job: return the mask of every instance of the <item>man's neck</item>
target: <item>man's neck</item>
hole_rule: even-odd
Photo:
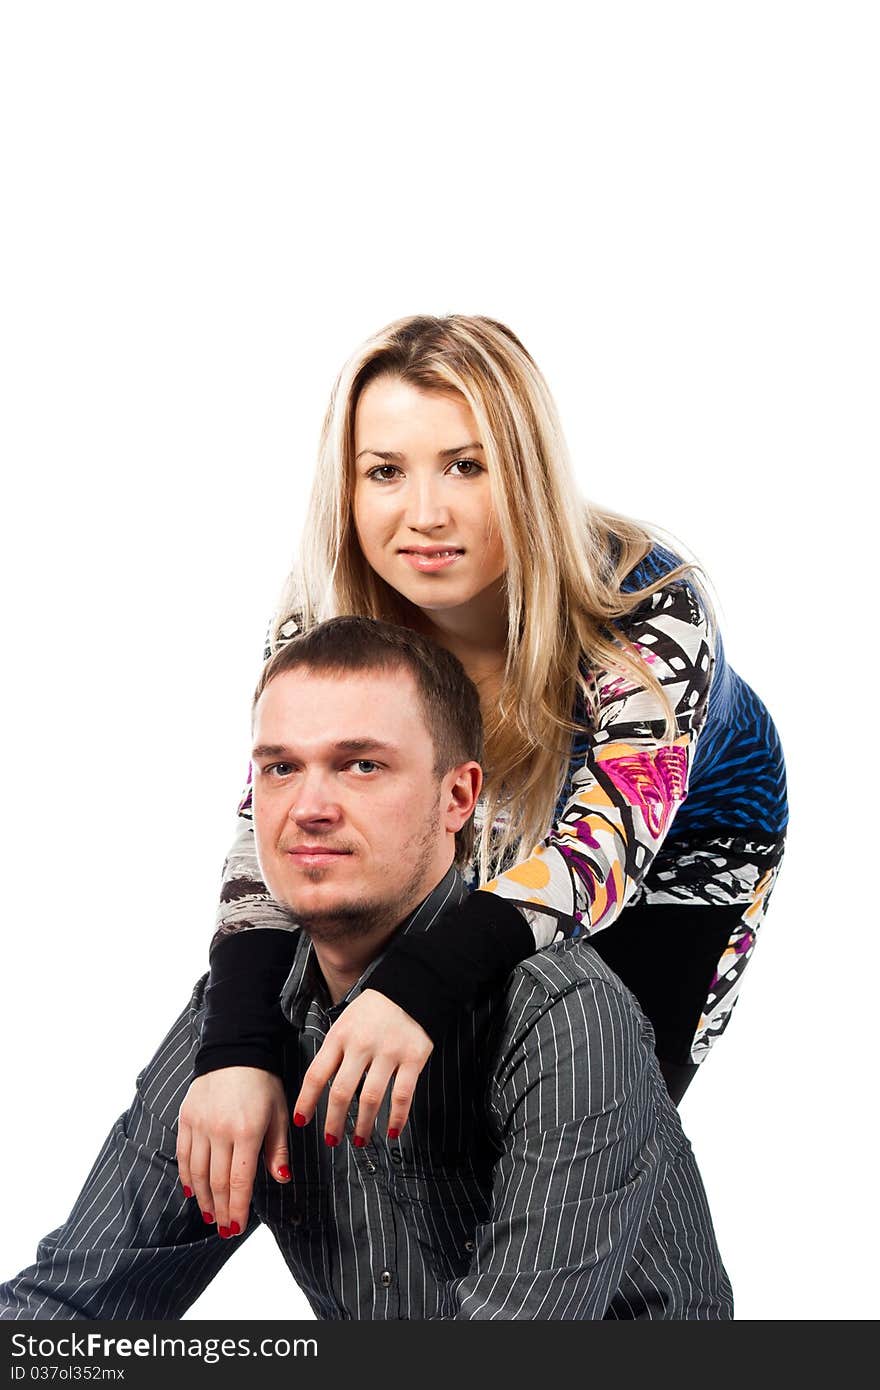
[[[373,929],[362,935],[342,935],[338,941],[312,939],[312,948],[332,1002],[336,1006],[356,986],[370,966],[384,950],[388,943],[430,897],[450,872],[451,866],[427,889],[420,889],[409,904],[391,910],[387,921],[378,923]]]
[[[396,933],[405,917],[356,942],[341,942],[336,945],[313,941],[314,953],[333,1005],[338,1004],[357,983],[388,942]]]

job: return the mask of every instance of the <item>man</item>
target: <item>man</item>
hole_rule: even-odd
[[[417,1084],[407,1129],[389,1138],[386,1106],[368,1143],[352,1143],[354,1108],[343,1133],[326,1136],[326,1099],[310,1126],[290,1129],[290,1183],[257,1174],[250,1227],[265,1222],[319,1319],[428,1319],[730,1318],[733,1304],[695,1161],[656,1065],[651,1029],[627,991],[587,945],[569,942],[541,952],[516,969],[505,987],[461,1018],[433,1052]],[[395,932],[421,932],[466,892],[453,863],[467,855],[472,815],[482,782],[478,695],[454,657],[412,632],[348,617],[326,623],[285,646],[267,663],[254,711],[254,816],[259,860],[267,886],[303,930],[281,1003],[290,1025],[284,1067],[288,1106],[331,1024],[369,981],[370,970]],[[180,1184],[176,1158],[177,1112],[190,1081],[204,1010],[204,980],[139,1081],[134,1105],[118,1120],[66,1224],[41,1242],[36,1263],[0,1290],[3,1318],[179,1318],[241,1242],[222,1237]],[[193,1172],[205,1169],[197,1154],[187,1154]]]

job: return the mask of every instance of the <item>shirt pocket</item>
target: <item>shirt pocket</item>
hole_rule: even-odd
[[[470,1170],[424,1169],[409,1167],[396,1174],[393,1195],[402,1209],[408,1228],[414,1235],[438,1278],[442,1280],[461,1277],[468,1272],[475,1252],[479,1227],[487,1220],[491,1209],[491,1174],[481,1175]]]

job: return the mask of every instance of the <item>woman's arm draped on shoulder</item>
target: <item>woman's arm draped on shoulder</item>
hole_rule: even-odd
[[[705,722],[714,663],[715,633],[711,618],[692,584],[679,578],[650,596],[619,624],[623,632],[638,648],[670,700],[675,718],[675,739],[670,743],[662,738],[663,713],[653,693],[609,670],[596,675],[597,715],[594,729],[575,735],[569,772],[551,831],[529,857],[485,886],[485,891],[502,897],[526,912],[533,927],[537,947],[547,946],[557,933],[578,935],[582,927],[592,933],[611,924],[638,888],[685,799],[697,738]]]
[[[506,870],[430,931],[395,941],[371,977],[371,987],[389,996],[436,1038],[451,1014],[505,977],[521,961],[559,936],[578,935],[584,925],[592,932],[610,925],[637,889],[684,801],[697,738],[705,721],[714,663],[715,633],[711,618],[692,584],[679,578],[652,594],[619,624],[626,637],[638,646],[670,700],[676,724],[673,742],[664,741],[665,713],[654,694],[611,671],[596,675],[598,711],[595,727],[576,734],[568,774],[551,831],[528,858]]]
[[[246,786],[238,807],[236,833],[224,865],[215,933],[210,954],[211,971],[206,994],[207,1009],[194,1070],[197,1076],[229,1066],[251,1066],[281,1074],[281,1043],[285,1023],[279,1004],[280,992],[292,965],[298,936],[288,911],[273,899],[262,879],[257,859],[252,814],[252,768],[248,772]],[[295,618],[281,628],[279,646],[299,631]],[[271,628],[264,647],[265,660],[272,654]]]

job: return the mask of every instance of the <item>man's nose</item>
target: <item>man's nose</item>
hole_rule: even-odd
[[[319,770],[304,775],[297,784],[288,813],[298,826],[305,827],[312,825],[332,826],[338,823],[341,818],[341,809],[335,796],[332,779]]]
[[[438,529],[448,524],[450,517],[449,508],[441,494],[442,481],[434,477],[423,476],[413,479],[408,494],[405,520],[408,526],[415,531],[426,532]]]

